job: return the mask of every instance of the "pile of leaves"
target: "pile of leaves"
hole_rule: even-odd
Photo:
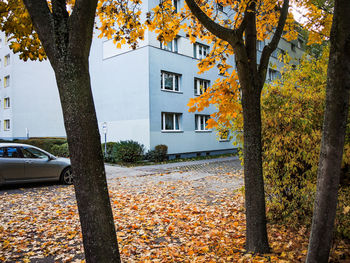
[[[130,184],[131,179],[122,178],[110,183],[110,194],[117,231],[119,247],[123,262],[302,262],[305,258],[306,254],[308,234],[304,228],[293,232],[282,226],[269,226],[270,242],[272,249],[272,253],[267,255],[251,255],[244,250],[245,234],[245,220],[242,195],[229,189],[218,192],[214,191],[204,191],[200,184],[189,181],[150,181],[136,187]],[[53,186],[40,188],[19,190],[19,193],[4,193],[0,195],[0,261],[5,262],[21,261],[26,262],[35,262],[42,258],[57,262],[82,262],[84,258],[78,214],[73,186]],[[350,258],[348,244],[337,244],[332,254],[333,260],[338,262],[340,258]],[[216,179],[220,180],[220,175],[215,175]]]

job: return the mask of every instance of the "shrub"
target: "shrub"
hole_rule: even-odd
[[[313,212],[313,207],[316,189],[316,182],[323,122],[327,66],[327,52],[319,59],[302,60],[299,66],[294,70],[289,66],[283,70],[282,78],[271,85],[267,85],[266,91],[263,95],[261,104],[262,112],[262,135],[263,165],[268,212],[267,216],[269,220],[283,222],[292,227],[297,227],[301,225],[310,226]],[[349,178],[350,150],[350,126],[348,121],[343,162],[343,179],[340,186],[336,225],[337,234],[350,239],[350,217],[349,196],[350,190],[349,183],[345,183]],[[242,120],[237,118],[240,122],[235,125],[242,128]]]
[[[116,148],[115,157],[117,161],[128,162],[135,162],[141,160],[144,152],[144,146],[141,144],[137,142],[130,140],[126,140],[128,141],[119,141],[115,146]]]
[[[105,152],[105,143],[102,144],[102,149],[104,157],[104,161],[113,163],[117,162],[117,158],[116,154],[117,150],[117,143],[115,142],[107,142],[106,147],[106,155]]]
[[[32,145],[40,148],[48,152],[49,152],[53,151],[51,150],[54,145],[62,145],[68,142],[67,141],[65,138],[55,138],[45,137],[43,138],[31,138],[23,140],[15,140],[12,142],[18,143],[22,143]]]
[[[61,157],[69,157],[69,154],[68,143],[65,143],[61,145],[56,144],[51,147],[51,153],[54,155]]]
[[[152,150],[148,151],[145,158],[148,160],[155,162],[159,162],[163,161],[167,159],[167,153],[168,147],[165,145],[157,145],[154,150]]]

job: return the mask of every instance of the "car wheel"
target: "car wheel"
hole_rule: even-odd
[[[67,167],[69,168],[64,169],[61,175],[61,182],[64,184],[70,185],[73,184],[73,175],[71,167]]]

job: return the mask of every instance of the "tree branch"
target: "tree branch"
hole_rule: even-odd
[[[35,29],[39,36],[39,38],[42,43],[46,53],[50,60],[54,60],[56,52],[54,42],[54,29],[53,18],[49,8],[45,0],[23,0],[24,3],[31,17],[32,22]]]
[[[220,25],[212,20],[211,18],[206,15],[196,3],[195,0],[185,0],[187,4],[191,11],[194,15],[204,26],[204,27],[214,35],[227,42],[232,42],[232,40],[230,41],[235,32],[235,30],[229,29]]]
[[[70,44],[70,50],[72,54],[79,55],[83,55],[86,57],[88,57],[92,40],[93,27],[97,5],[98,0],[76,0],[74,8],[68,22],[70,29],[70,35],[69,37],[70,41],[69,46]]]
[[[280,12],[280,16],[277,27],[275,31],[272,39],[270,43],[264,47],[261,57],[258,72],[260,76],[261,80],[265,81],[267,70],[269,60],[272,53],[277,47],[283,32],[283,29],[285,25],[288,13],[289,4],[289,0],[284,0],[283,5]]]

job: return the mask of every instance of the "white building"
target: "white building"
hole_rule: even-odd
[[[208,53],[210,47],[203,43],[191,44],[189,40],[184,33],[180,33],[174,41],[166,46],[160,44],[153,32],[146,32],[145,39],[135,51],[128,48],[117,49],[111,40],[107,41],[94,37],[90,55],[90,70],[92,87],[98,120],[101,128],[103,123],[107,123],[107,141],[134,140],[144,144],[147,149],[152,149],[159,144],[164,144],[168,146],[168,152],[173,155],[182,154],[192,155],[220,153],[233,151],[232,142],[217,137],[215,130],[206,130],[204,123],[215,108],[211,107],[199,113],[189,113],[187,105],[189,99],[200,94],[199,85],[210,86],[219,76],[218,71],[215,67],[199,76],[197,65],[200,57]],[[54,73],[48,61],[40,62],[24,62],[8,48],[5,35],[0,32],[0,139],[8,139],[32,137],[65,137],[65,132],[61,108]],[[279,47],[293,56],[299,58],[302,53],[300,40],[292,43],[281,40]],[[269,69],[268,79],[278,78],[278,71]],[[281,66],[276,60],[277,52],[271,57],[271,62]],[[263,47],[263,43],[258,43],[258,55]],[[149,5],[156,5],[156,1],[149,1]]]

